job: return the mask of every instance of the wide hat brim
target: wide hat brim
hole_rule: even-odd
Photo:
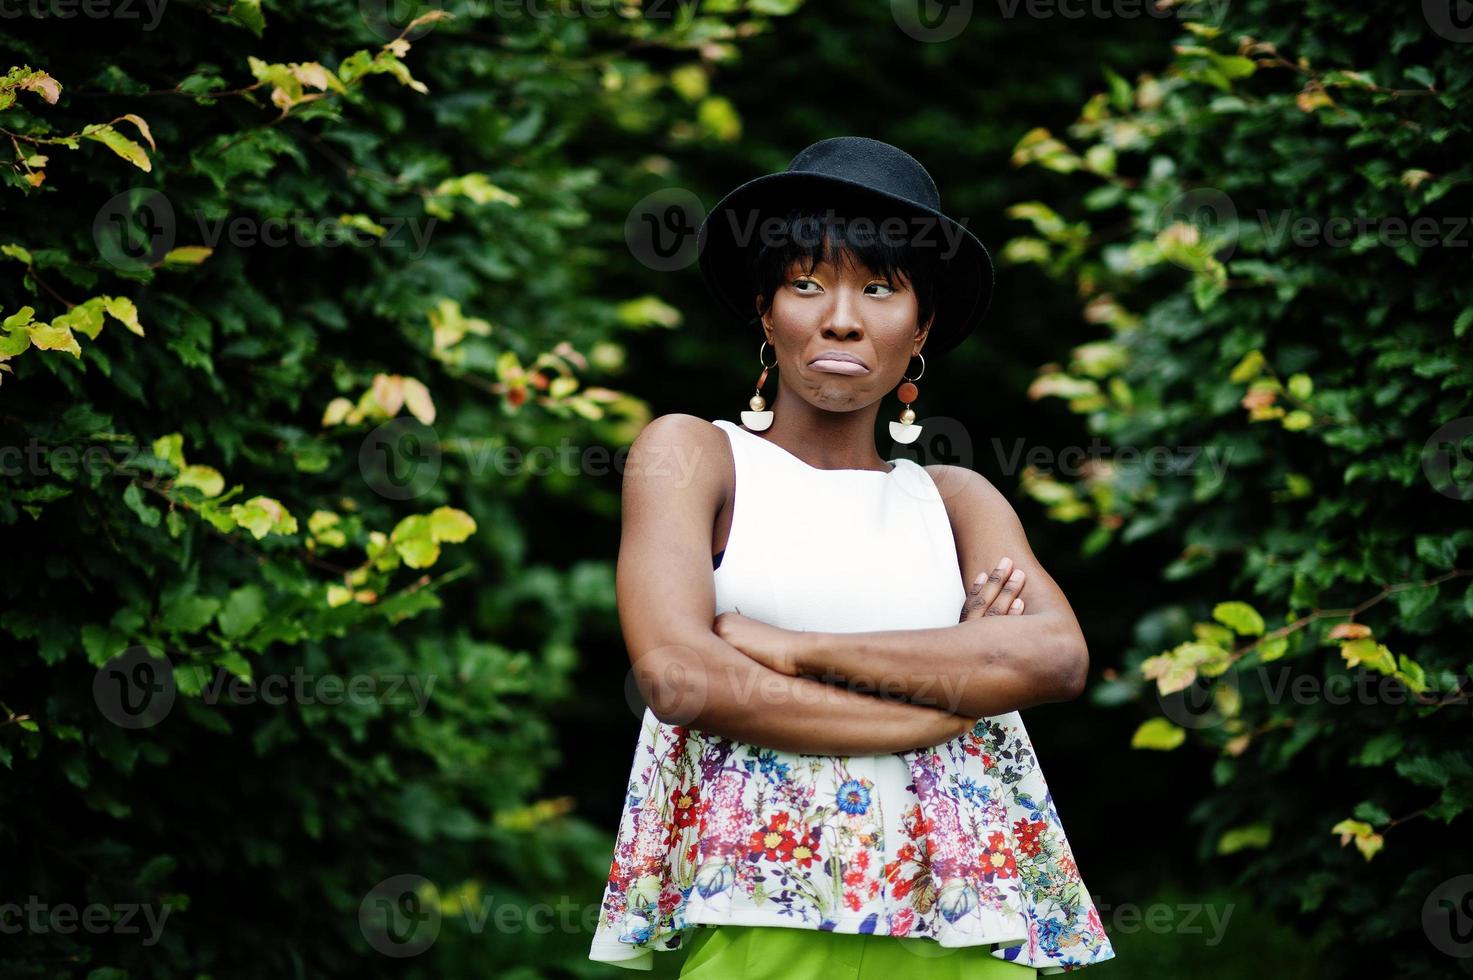
[[[792,206],[815,206],[899,216],[908,219],[930,218],[935,224],[914,220],[907,226],[918,232],[918,241],[924,242],[927,234],[943,254],[945,271],[938,289],[934,319],[922,353],[933,358],[950,352],[971,334],[989,309],[995,287],[995,269],[986,247],[965,225],[926,205],[842,177],[802,171],[784,171],[755,178],[730,191],[709,212],[699,228],[697,239],[698,265],[708,288],[745,324],[755,323],[754,287],[748,282],[746,267],[748,247],[759,243],[763,220],[782,216]]]

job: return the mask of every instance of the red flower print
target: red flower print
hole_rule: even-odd
[[[822,861],[818,850],[819,838],[815,830],[810,829],[801,841],[796,842],[789,850],[786,859],[795,860],[801,867],[806,868],[810,867],[814,861]]]
[[[903,909],[891,918],[890,935],[895,936],[903,936],[908,935],[915,921],[915,913],[910,909]]]
[[[990,882],[995,878],[1005,879],[1015,877],[1017,872],[1013,851],[1005,846],[1004,835],[1000,832],[994,832],[989,835],[989,845],[982,850],[979,861],[979,872],[985,881]]]
[[[797,842],[793,832],[787,829],[789,815],[784,811],[773,816],[765,827],[753,832],[748,842],[749,858],[753,860],[763,857],[770,861],[783,860],[791,860],[793,850]]]
[[[696,785],[683,788],[677,788],[671,793],[670,800],[672,806],[675,826],[683,828],[694,825],[700,812],[700,787]]]
[[[1042,821],[1027,821],[1020,819],[1015,822],[1013,830],[1018,839],[1018,850],[1026,856],[1031,857],[1036,856],[1042,849],[1041,836],[1047,825]]]
[[[895,882],[891,890],[892,896],[897,899],[903,898],[911,892],[913,885],[913,880],[903,880]]]

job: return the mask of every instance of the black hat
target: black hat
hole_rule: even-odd
[[[849,136],[825,139],[802,149],[782,172],[765,175],[738,186],[719,201],[702,222],[697,236],[698,264],[707,286],[744,322],[754,321],[753,287],[747,278],[747,247],[760,241],[762,221],[785,214],[790,207],[856,202],[873,211],[905,218],[919,242],[927,237],[941,249],[946,273],[941,277],[933,323],[922,353],[937,356],[950,351],[968,336],[989,308],[994,286],[993,264],[985,247],[968,228],[939,211],[939,194],[931,176],[917,160],[895,146],[873,139]]]

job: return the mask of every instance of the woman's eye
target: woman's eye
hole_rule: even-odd
[[[867,285],[873,286],[877,286],[882,289],[889,292],[880,295],[887,295],[894,292],[893,286],[887,283],[881,282],[874,282]]]
[[[792,285],[796,288],[809,285],[817,287],[819,285],[815,281],[807,279],[793,279]],[[801,292],[808,290],[797,289]]]

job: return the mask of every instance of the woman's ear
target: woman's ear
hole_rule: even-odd
[[[917,345],[917,351],[920,351],[929,335],[934,319],[934,311],[918,329],[915,338]]]

